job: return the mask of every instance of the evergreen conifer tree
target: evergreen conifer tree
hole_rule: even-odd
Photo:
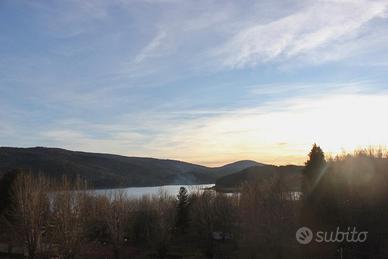
[[[180,187],[179,194],[178,192],[177,199],[178,199],[177,206],[177,207],[176,227],[181,233],[185,233],[186,230],[188,226],[188,222],[189,220],[188,216],[189,204],[189,198],[186,187]]]

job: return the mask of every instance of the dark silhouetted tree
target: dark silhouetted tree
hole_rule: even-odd
[[[17,176],[18,172],[17,170],[13,170],[4,174],[3,176],[0,180],[0,216],[10,207],[12,200],[12,186]]]
[[[309,227],[313,229],[322,229],[322,219],[325,219],[326,214],[324,215],[320,214],[322,205],[322,199],[317,198],[320,196],[320,191],[317,191],[320,185],[320,181],[323,176],[325,170],[326,164],[325,157],[323,152],[321,148],[316,144],[314,144],[309,154],[308,159],[302,172],[303,177],[302,180],[302,189],[303,197],[301,211],[301,225]],[[302,250],[303,258],[325,258],[326,255],[321,255],[319,249],[317,250],[313,247],[306,247]]]
[[[179,192],[177,196],[178,202],[177,207],[176,226],[178,230],[182,233],[186,233],[185,232],[188,226],[189,217],[188,213],[189,207],[189,199],[187,191],[185,187],[180,187],[180,188]]]
[[[326,167],[326,162],[325,158],[324,153],[320,147],[316,144],[314,144],[309,154],[309,160],[305,163],[305,167],[303,170],[303,175],[302,190],[304,198],[308,198],[311,193],[315,187],[318,183],[323,174]]]

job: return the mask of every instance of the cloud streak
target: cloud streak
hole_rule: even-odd
[[[325,48],[330,48],[344,41],[348,42],[360,37],[360,33],[370,30],[367,24],[376,19],[386,17],[388,1],[312,1],[293,14],[274,20],[264,24],[253,24],[244,28],[234,36],[223,46],[215,52],[223,61],[224,65],[231,67],[238,67],[251,66],[262,63],[288,59],[303,55],[311,55],[318,50],[329,51]]]
[[[152,57],[158,49],[162,46],[164,38],[165,39],[167,35],[168,34],[164,31],[162,30],[157,33],[157,34],[140,52],[135,58],[135,63],[140,63],[146,59]]]

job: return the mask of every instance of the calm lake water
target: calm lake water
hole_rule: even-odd
[[[118,189],[102,189],[94,191],[97,195],[101,195],[108,194],[115,191],[124,191],[128,198],[140,198],[143,196],[151,196],[160,194],[161,192],[165,192],[170,195],[172,196],[176,196],[178,194],[180,187],[185,187],[188,191],[189,193],[193,191],[203,190],[206,188],[212,187],[215,185],[213,184],[206,184],[202,185],[170,185],[150,187],[133,187]]]

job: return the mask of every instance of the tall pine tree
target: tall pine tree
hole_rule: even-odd
[[[176,227],[181,233],[185,233],[186,230],[188,226],[189,216],[189,211],[188,213],[189,207],[189,199],[187,191],[185,187],[180,187],[179,194],[178,192],[177,199],[178,199],[177,208]]]
[[[322,229],[321,221],[324,216],[319,213],[321,211],[320,206],[322,205],[317,198],[317,187],[326,167],[326,163],[324,154],[321,148],[316,144],[314,144],[309,154],[308,159],[302,172],[302,190],[303,196],[301,212],[301,220],[300,224],[303,226],[307,226],[312,229]],[[328,258],[324,255],[320,256],[319,252],[320,250],[313,246],[309,246],[302,249],[303,258]]]
[[[326,162],[323,150],[318,146],[315,142],[309,154],[309,160],[305,163],[305,167],[303,170],[303,178],[302,187],[303,197],[307,199],[318,183],[323,174],[326,167]]]

